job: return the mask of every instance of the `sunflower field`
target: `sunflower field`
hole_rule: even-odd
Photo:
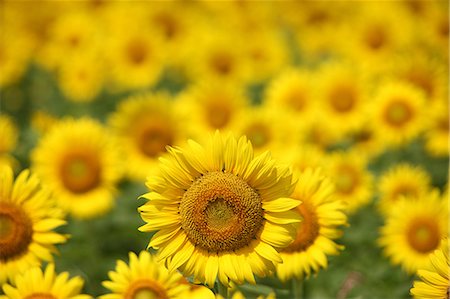
[[[105,299],[314,298],[450,298],[449,225],[449,1],[433,0],[363,1],[251,1],[41,0],[35,1],[1,0],[0,11],[0,299]]]

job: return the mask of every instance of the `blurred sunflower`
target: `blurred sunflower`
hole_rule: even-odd
[[[292,166],[295,171],[302,172],[309,168],[315,169],[316,168],[323,168],[325,164],[326,158],[326,153],[318,147],[306,144],[298,144],[298,145],[286,148],[279,153],[280,161]]]
[[[174,110],[173,102],[168,94],[159,93],[154,95],[149,93],[130,97],[121,102],[116,111],[111,116],[109,121],[110,125],[120,141],[120,143],[125,155],[126,169],[128,177],[135,180],[142,180],[148,175],[150,170],[156,166],[159,156],[165,152],[166,146],[178,144],[183,134],[183,130],[179,124],[177,114]]]
[[[380,133],[386,143],[396,146],[403,145],[418,136],[425,128],[425,120],[424,115],[425,101],[423,93],[411,85],[400,82],[390,82],[379,87],[378,93],[372,105],[373,120],[376,128]]]
[[[59,86],[62,92],[65,96],[68,99],[75,102],[88,102],[94,100],[100,92],[103,86],[104,79],[105,77],[103,60],[94,53],[75,56],[71,59],[62,63],[61,66],[58,77]]]
[[[349,63],[343,62],[335,62],[323,65],[318,72],[316,76],[317,84],[317,95],[320,107],[320,111],[324,114],[324,118],[334,124],[334,129],[339,137],[351,132],[361,128],[362,124],[367,118],[367,96],[368,88],[366,83],[360,72],[354,68],[350,67]]]
[[[217,277],[224,286],[229,286],[230,280],[240,284],[246,281],[255,283],[254,275],[265,276],[275,270],[275,264],[283,262],[276,248],[284,248],[293,240],[296,230],[294,223],[300,222],[299,215],[290,210],[298,206],[301,202],[296,199],[288,198],[295,186],[292,181],[292,174],[287,167],[277,166],[268,152],[254,158],[251,144],[244,136],[237,140],[231,134],[225,137],[216,131],[205,147],[191,140],[185,148],[169,148],[169,157],[160,159],[160,175],[149,177],[146,184],[150,192],[141,196],[149,201],[138,209],[146,224],[139,228],[144,232],[157,231],[150,241],[149,246],[159,250],[158,255],[164,260],[170,271],[178,269],[186,276],[213,286]]]
[[[50,299],[89,299],[93,298],[91,295],[80,294],[84,283],[83,279],[77,276],[69,279],[69,272],[64,272],[59,274],[55,273],[55,268],[54,264],[48,264],[44,272],[38,267],[28,268],[23,274],[16,276],[15,281],[13,285],[7,284],[2,285],[5,295],[0,295],[0,299]]]
[[[165,65],[165,56],[163,51],[161,36],[155,32],[148,30],[141,30],[145,25],[141,22],[138,16],[132,24],[130,21],[130,16],[126,16],[126,19],[114,19],[111,30],[112,34],[107,40],[107,65],[111,65],[111,89],[134,89],[145,88],[153,85],[159,80]]]
[[[111,270],[108,274],[110,280],[102,283],[105,288],[109,289],[111,293],[99,296],[102,299],[124,299],[147,298],[185,298],[189,289],[189,285],[179,282],[184,278],[177,272],[170,272],[161,264],[156,262],[153,256],[148,251],[141,251],[138,256],[134,252],[129,252],[129,265],[121,260],[117,261],[115,272]]]
[[[265,103],[270,107],[282,108],[286,113],[292,114],[295,118],[298,126],[306,123],[314,117],[314,108],[313,79],[312,74],[307,71],[294,69],[292,70],[287,70],[283,72],[269,83],[265,97]]]
[[[180,95],[176,103],[177,108],[182,114],[182,120],[186,134],[196,140],[201,140],[205,139],[205,133],[210,133],[216,130],[220,130],[224,132],[232,130],[241,119],[240,117],[243,110],[250,107],[249,100],[245,97],[243,87],[237,84],[229,84],[218,81],[208,81],[208,82],[198,84]]]
[[[283,148],[286,148],[294,144],[296,140],[292,137],[300,134],[295,131],[295,126],[292,119],[289,118],[282,121],[278,121],[284,118],[284,115],[280,109],[275,109],[264,104],[257,107],[252,106],[242,111],[237,116],[238,121],[232,131],[239,135],[245,135],[252,144],[255,153],[261,153],[270,149],[271,153],[276,153]]]
[[[14,181],[12,169],[8,167],[0,166],[0,244],[1,248],[0,255],[0,267],[3,269],[0,272],[0,283],[4,282],[8,279],[13,279],[15,275],[20,274],[30,267],[35,266],[40,266],[42,260],[47,261],[52,261],[52,254],[57,252],[55,245],[66,241],[67,236],[54,232],[52,230],[66,223],[62,216],[62,211],[56,205],[48,190],[41,189],[40,183],[35,175],[31,175],[28,170],[22,171]]]
[[[386,222],[380,230],[381,235],[378,241],[380,245],[384,248],[384,254],[389,257],[392,264],[397,265],[401,265],[406,272],[412,274],[419,269],[425,268],[430,265],[429,254],[439,248],[442,238],[448,234],[448,213],[447,200],[440,198],[438,192],[435,190],[416,200],[408,200],[404,199],[397,202],[396,207],[386,218]]]
[[[430,155],[435,156],[448,156],[449,154],[449,105],[447,100],[443,101],[439,100],[432,104],[429,111],[429,120],[430,124],[427,128],[425,132],[425,148]]]
[[[80,218],[91,218],[108,212],[114,204],[115,185],[122,175],[122,160],[116,143],[105,128],[96,121],[86,118],[76,120],[71,118],[62,120],[53,126],[51,130],[43,137],[32,153],[32,164],[35,170],[54,193],[61,207],[75,217]]]
[[[385,215],[389,214],[392,210],[396,208],[396,202],[403,197],[410,199],[414,199],[421,198],[431,190],[431,179],[429,174],[425,170],[418,166],[408,165],[410,164],[402,163],[394,166],[380,176],[378,180],[378,184],[379,200],[378,204],[381,212]]]
[[[332,184],[328,178],[324,177],[320,169],[314,169],[309,168],[299,174],[299,179],[295,191],[291,196],[302,201],[301,205],[297,207],[296,211],[301,215],[302,221],[298,230],[296,238],[290,245],[280,251],[284,263],[277,265],[277,275],[283,282],[295,277],[301,280],[304,276],[308,277],[313,272],[317,273],[321,267],[326,268],[328,263],[327,260],[327,255],[337,255],[344,247],[336,244],[333,240],[339,238],[343,232],[337,228],[347,224],[347,218],[344,212],[344,206],[342,201],[332,196],[334,189]]]
[[[9,166],[13,168],[13,169],[17,167],[18,161],[10,154],[15,149],[17,145],[18,137],[19,132],[16,126],[11,117],[6,114],[0,114],[0,165]]]
[[[350,214],[362,206],[368,203],[372,197],[374,176],[366,169],[367,162],[367,158],[359,152],[352,150],[347,152],[336,152],[329,155],[324,167],[325,167],[327,175],[329,176],[335,185],[335,191],[334,196],[338,199],[343,201],[346,205],[347,210]]]
[[[450,244],[448,238],[445,238],[441,243],[440,248],[436,250],[429,256],[431,264],[429,268],[418,270],[417,274],[421,279],[421,281],[414,281],[414,284],[410,291],[411,295],[415,298],[420,299],[435,299],[448,298],[449,294],[450,268],[449,251],[450,253]]]
[[[372,158],[377,156],[382,153],[386,150],[386,145],[383,139],[383,133],[376,129],[373,119],[369,118],[365,120],[360,128],[352,132],[349,137],[353,149],[364,154],[368,158]]]

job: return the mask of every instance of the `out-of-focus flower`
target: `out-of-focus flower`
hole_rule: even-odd
[[[128,177],[137,180],[144,180],[152,168],[156,166],[159,156],[165,153],[166,147],[176,145],[181,142],[184,130],[180,125],[179,118],[174,110],[174,103],[168,94],[146,94],[130,97],[121,102],[116,112],[112,114],[109,121],[113,131],[118,138],[123,151],[126,167]]]
[[[325,171],[335,185],[335,191],[334,196],[338,199],[342,200],[346,205],[348,213],[352,213],[370,201],[373,194],[373,175],[366,169],[367,163],[367,157],[356,151],[352,150],[347,152],[336,152],[329,155],[324,167]]]
[[[381,212],[385,215],[389,214],[395,207],[397,202],[403,197],[413,200],[421,198],[431,191],[431,179],[429,174],[425,170],[420,167],[404,163],[402,163],[394,166],[380,176],[378,183],[378,189],[380,198],[378,204]]]
[[[111,137],[109,132],[99,123],[88,118],[76,119],[64,119],[57,123],[52,128],[40,141],[32,153],[32,165],[43,181],[52,191],[63,209],[76,218],[91,218],[108,212],[114,206],[115,185],[121,177],[123,164],[116,140]]]
[[[404,199],[397,202],[395,207],[387,217],[385,225],[381,229],[381,235],[378,241],[380,245],[384,248],[384,254],[389,257],[392,264],[399,265],[408,273],[413,274],[418,270],[430,266],[430,262],[429,255],[440,246],[442,238],[448,234],[448,214],[447,199],[439,198],[439,193],[435,190],[416,200]]]

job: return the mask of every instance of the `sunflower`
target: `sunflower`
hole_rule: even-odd
[[[412,274],[418,270],[430,266],[429,255],[440,246],[441,238],[445,237],[448,233],[448,213],[447,200],[439,197],[439,193],[435,190],[418,199],[414,200],[404,199],[397,202],[396,206],[386,218],[386,222],[381,229],[380,234],[379,243],[384,249],[385,255],[389,257],[392,264],[397,265],[401,265],[406,272]]]
[[[217,131],[204,147],[189,139],[187,147],[168,148],[169,154],[167,158],[160,160],[160,175],[149,177],[146,184],[151,192],[142,195],[149,201],[138,209],[146,224],[139,228],[144,232],[157,231],[150,241],[149,246],[159,250],[159,256],[166,264],[170,270],[178,269],[186,276],[207,284],[212,287],[217,277],[222,285],[229,286],[230,280],[240,284],[246,281],[255,283],[254,275],[263,276],[272,273],[275,269],[275,264],[283,262],[276,248],[284,248],[292,241],[296,231],[295,223],[300,222],[299,215],[290,210],[300,205],[300,200],[288,198],[295,186],[292,180],[292,174],[287,167],[277,166],[268,152],[254,158],[252,145],[244,136],[237,140],[231,135],[223,136]]]
[[[437,101],[431,105],[429,113],[430,125],[425,132],[425,148],[430,155],[435,156],[449,156],[449,105],[447,99],[444,101]]]
[[[60,88],[67,99],[76,102],[88,102],[94,100],[101,91],[105,75],[104,70],[104,66],[96,53],[88,53],[90,54],[79,55],[74,57],[66,62],[62,63],[58,79]]]
[[[339,136],[344,135],[351,131],[354,131],[361,128],[363,121],[367,119],[367,92],[368,88],[365,79],[357,69],[350,67],[350,64],[345,62],[335,62],[323,65],[317,74],[318,90],[318,99],[321,113],[323,113],[325,118],[334,124],[334,129]]]
[[[373,119],[375,126],[379,131],[385,142],[391,145],[402,145],[410,141],[421,133],[425,127],[425,120],[423,112],[425,108],[425,101],[423,93],[412,85],[402,82],[391,82],[386,84],[382,84],[379,88],[377,96],[372,104]]]
[[[77,276],[69,279],[69,273],[65,272],[58,274],[55,271],[55,267],[52,263],[48,264],[44,272],[38,267],[34,267],[27,269],[23,274],[16,276],[14,285],[6,284],[3,285],[3,290],[6,295],[0,295],[0,299],[35,299],[39,298],[52,299],[62,298],[66,299],[87,299],[94,298],[90,295],[80,294],[84,283],[83,279]]]
[[[323,168],[325,164],[327,157],[325,152],[321,149],[316,146],[305,144],[300,144],[295,146],[287,148],[281,151],[279,155],[282,162],[292,165],[293,169],[297,171],[302,172],[309,168],[315,169],[316,168]]]
[[[182,114],[182,121],[185,125],[185,129],[187,134],[194,139],[199,140],[205,139],[205,133],[211,133],[216,130],[227,131],[231,130],[242,120],[241,115],[242,111],[251,106],[244,94],[243,86],[237,84],[233,84],[217,81],[210,81],[207,83],[200,83],[180,95],[176,103],[177,110]]]
[[[265,94],[265,101],[269,107],[274,107],[283,109],[287,113],[291,114],[296,117],[298,125],[306,123],[313,117],[315,112],[313,88],[313,78],[311,73],[305,70],[294,69],[290,69],[283,72],[270,83]]]
[[[32,153],[32,161],[34,169],[57,196],[58,202],[64,210],[70,212],[72,216],[79,218],[88,218],[97,216],[105,213],[112,208],[114,202],[115,184],[121,178],[122,163],[116,142],[111,137],[106,129],[95,121],[88,118],[77,119],[65,119],[54,125],[51,129],[41,140]]]
[[[102,283],[105,288],[109,289],[111,293],[100,296],[101,299],[115,299],[154,298],[182,298],[189,290],[189,285],[180,282],[183,278],[178,272],[170,272],[161,264],[157,263],[154,257],[148,251],[141,251],[138,256],[132,252],[129,253],[129,265],[119,259],[117,262],[115,271],[110,271],[108,274],[110,280]]]
[[[52,261],[52,253],[56,252],[55,244],[66,242],[67,236],[56,233],[52,230],[66,223],[62,217],[62,211],[56,205],[48,190],[41,189],[39,180],[27,170],[22,171],[14,181],[12,169],[9,167],[0,166],[0,243],[1,247],[0,256],[0,283],[5,282],[8,278],[11,279],[16,275],[23,272],[28,268],[32,266],[40,266],[42,260],[47,261]]]
[[[123,89],[134,89],[145,88],[153,85],[160,79],[165,63],[165,55],[161,46],[163,42],[160,35],[150,30],[141,30],[146,26],[139,14],[132,10],[128,16],[123,10],[116,18],[112,17],[111,34],[106,42],[108,47],[107,56],[107,64],[111,66],[111,80],[113,84],[110,88]],[[132,23],[128,22],[132,18],[134,18]]]
[[[380,176],[378,183],[379,200],[378,204],[381,211],[384,215],[388,214],[398,200],[403,197],[414,199],[422,197],[431,190],[431,179],[429,174],[425,170],[418,166],[408,165],[410,164],[402,163],[396,165]]]
[[[289,246],[281,250],[281,255],[283,260],[282,264],[277,265],[277,275],[283,282],[293,277],[302,278],[305,276],[309,276],[311,272],[316,272],[322,267],[327,268],[327,255],[336,255],[344,246],[337,245],[333,240],[339,238],[343,233],[337,228],[347,224],[347,218],[344,212],[344,205],[341,200],[332,196],[334,189],[332,183],[328,178],[324,177],[320,169],[315,169],[309,168],[299,174],[299,181],[294,192],[291,196],[302,201],[302,204],[296,210],[303,219],[298,230],[296,238]]]
[[[111,115],[109,123],[115,133],[118,137],[122,146],[125,155],[127,176],[135,180],[140,180],[145,179],[151,169],[155,167],[159,156],[165,152],[166,146],[178,144],[183,131],[179,125],[177,114],[174,110],[173,102],[168,94],[161,93],[155,94],[148,93],[130,97],[121,102],[116,111]]]
[[[277,152],[294,144],[296,140],[292,137],[300,135],[300,131],[295,131],[295,123],[293,119],[289,118],[285,118],[283,112],[279,109],[275,109],[264,104],[256,107],[251,106],[241,112],[237,117],[238,121],[232,131],[239,135],[245,135],[252,144],[255,153],[261,153],[269,149],[273,152]],[[279,120],[284,118],[284,121],[279,121]]]
[[[373,177],[370,172],[366,169],[367,163],[367,158],[359,152],[354,150],[346,152],[337,152],[330,154],[324,166],[329,176],[335,185],[335,197],[341,200],[346,204],[347,210],[350,214],[370,201],[372,197],[373,181]]]
[[[11,152],[16,148],[17,144],[18,136],[19,132],[15,124],[12,119],[8,115],[4,114],[0,114],[0,165],[4,165],[9,166],[15,168],[18,162],[11,156]]]
[[[430,258],[431,266],[426,269],[422,269],[418,270],[417,274],[421,279],[423,281],[414,281],[413,288],[409,291],[413,297],[419,299],[435,299],[448,298],[450,285],[449,283],[450,279],[450,259],[449,261],[450,244],[448,238],[445,238],[441,243],[441,247],[433,252],[429,257]]]

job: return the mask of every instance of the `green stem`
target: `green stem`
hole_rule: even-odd
[[[228,299],[228,287],[224,285],[219,281],[218,282],[218,292],[224,299]]]
[[[293,298],[296,299],[301,299],[303,296],[303,279],[295,278],[293,278],[292,281],[291,289]]]

